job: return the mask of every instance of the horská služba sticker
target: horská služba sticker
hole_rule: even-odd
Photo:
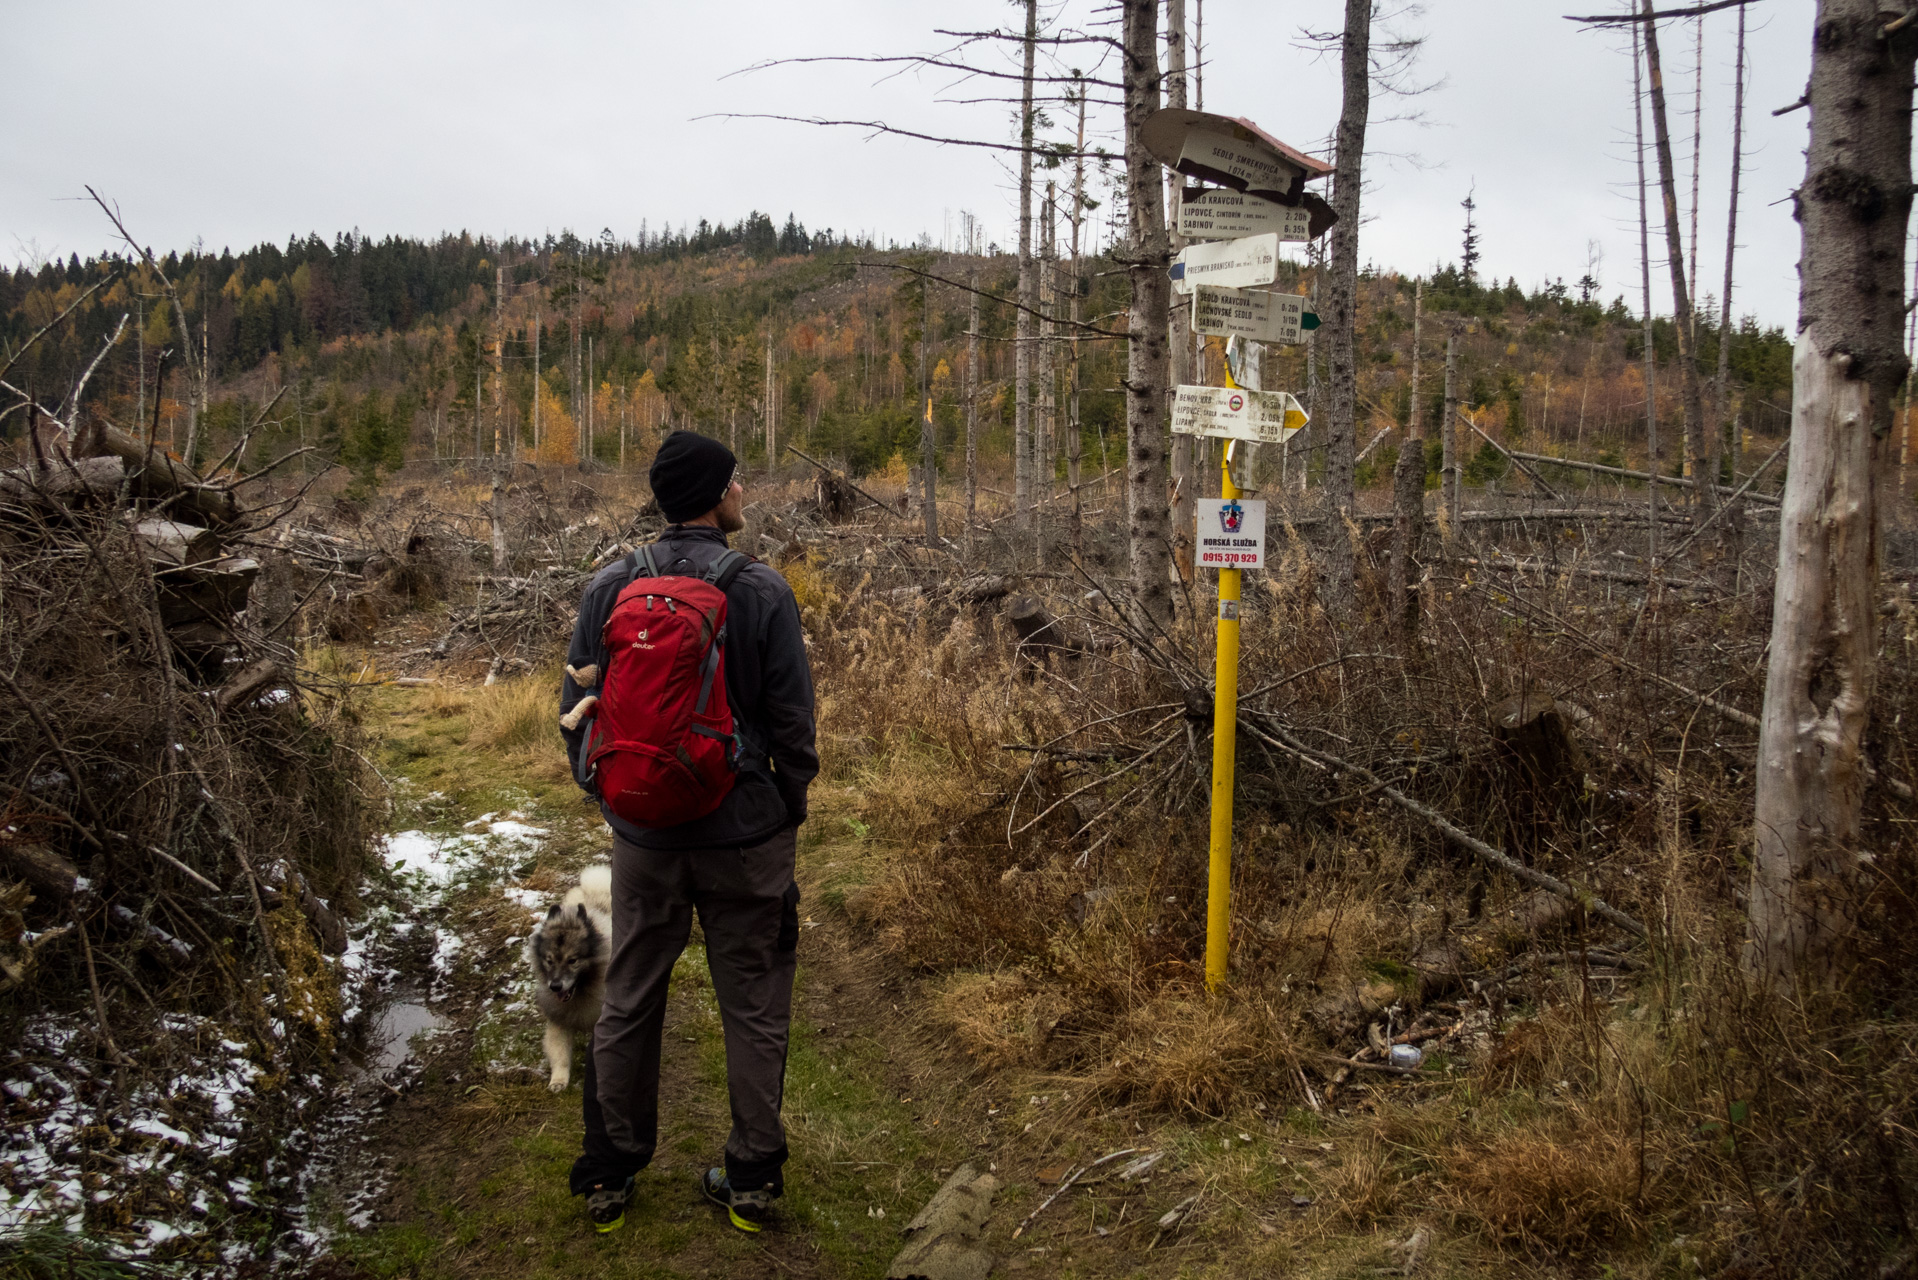
[[[1196,504],[1196,562],[1200,567],[1250,569],[1264,568],[1266,503],[1262,500],[1213,498],[1198,500]]]

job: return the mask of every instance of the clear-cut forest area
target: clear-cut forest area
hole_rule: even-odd
[[[995,148],[1009,212],[898,240],[792,208],[591,232],[298,235],[244,249],[149,245],[140,190],[81,191],[112,249],[0,267],[0,1280],[141,1276],[480,1277],[1900,1277],[1918,1274],[1918,762],[1918,477],[1910,474],[1914,309],[1907,247],[1918,8],[1874,0],[1627,2],[1581,16],[1637,126],[1614,157],[1637,257],[1498,279],[1476,190],[1436,213],[1455,248],[1440,263],[1383,265],[1370,245],[1382,126],[1430,87],[1419,11],[1343,0],[1339,28],[1299,38],[1338,71],[1337,128],[1314,141],[1200,86],[1225,6],[1126,0],[1103,10],[1014,0],[996,29],[928,34],[939,50],[797,60],[804,76],[927,71],[997,104],[999,133],[975,139],[792,112],[729,122],[765,147],[856,129],[922,146]],[[764,1232],[725,1229],[696,1180],[727,1141],[727,1026],[700,929],[672,972],[657,1148],[614,1233],[596,1233],[566,1180],[582,1139],[580,1078],[550,1077],[528,941],[613,837],[569,765],[559,722],[569,643],[588,583],[668,528],[648,470],[673,431],[709,436],[736,455],[745,508],[731,544],[775,569],[794,597],[816,688],[820,768],[797,839],[797,986],[784,1082],[785,1192]],[[1760,105],[1805,127],[1796,320],[1772,324],[1739,305],[1753,263],[1739,249],[1740,146]],[[1747,27],[1788,25],[1811,54],[1802,101],[1748,100]],[[1731,199],[1700,239],[1699,149],[1729,151]],[[1736,93],[1722,120],[1692,109],[1709,42]]]

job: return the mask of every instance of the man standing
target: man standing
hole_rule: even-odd
[[[756,1231],[783,1188],[782,1168],[787,1156],[781,1112],[797,940],[796,832],[807,813],[807,787],[818,771],[811,676],[794,595],[779,572],[754,560],[723,585],[727,616],[723,631],[724,683],[739,742],[737,777],[716,810],[680,825],[645,829],[622,820],[601,803],[612,833],[613,938],[604,1001],[583,1071],[584,1151],[571,1171],[571,1191],[588,1198],[588,1216],[602,1233],[621,1226],[636,1172],[648,1165],[656,1147],[661,1040],[670,976],[698,913],[723,1024],[732,1125],[722,1165],[705,1173],[701,1188],[741,1230]],[[728,552],[726,535],[743,529],[743,497],[733,453],[713,439],[678,430],[663,442],[648,478],[669,526],[649,551],[659,576],[703,577]],[[640,573],[637,553],[598,573],[582,598],[561,693],[562,714],[587,695],[572,673],[608,669],[602,632],[621,590]],[[585,725],[564,732],[576,777],[586,779]]]

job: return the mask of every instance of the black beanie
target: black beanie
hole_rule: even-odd
[[[716,508],[725,497],[737,467],[736,458],[728,448],[716,440],[692,432],[680,430],[672,432],[661,445],[649,471],[649,482],[665,519],[675,524],[694,519]]]

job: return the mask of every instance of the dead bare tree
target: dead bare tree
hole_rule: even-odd
[[[923,491],[922,506],[924,538],[927,547],[937,549],[939,542],[936,496],[937,462],[937,430],[932,410],[930,377],[928,356],[933,337],[931,313],[931,280],[922,280],[922,333],[919,345],[919,366],[921,425],[921,465],[923,473]]]
[[[1443,533],[1448,540],[1458,538],[1460,531],[1460,480],[1457,444],[1457,421],[1458,411],[1457,388],[1458,335],[1455,330],[1447,334],[1446,357],[1443,390],[1441,431],[1442,455],[1440,500],[1445,516]]]
[[[1415,283],[1409,420],[1394,475],[1394,518],[1388,584],[1387,620],[1399,620],[1409,633],[1418,615],[1407,599],[1412,557],[1416,554],[1424,526],[1425,451],[1420,399],[1420,351],[1423,289],[1422,280]]]
[[[1880,541],[1880,486],[1896,389],[1910,368],[1901,344],[1905,236],[1912,203],[1911,118],[1918,30],[1910,14],[1890,20],[1876,0],[1819,0],[1807,97],[1811,114],[1806,179],[1794,196],[1802,230],[1800,318],[1794,361],[1791,446],[1780,533],[1776,594],[1757,763],[1749,963],[1780,985],[1833,979],[1851,926],[1864,793],[1870,773],[1863,742],[1873,685]]]
[[[1126,380],[1129,565],[1132,589],[1139,609],[1152,618],[1168,618],[1172,608],[1166,453],[1170,245],[1165,226],[1159,164],[1143,146],[1142,125],[1160,106],[1156,0],[1123,0],[1125,115],[1125,149],[1130,243],[1124,249],[1132,290],[1128,321],[1128,367]]]
[[[149,248],[135,241],[124,225],[117,206],[111,206],[90,186],[86,186],[88,194],[113,224],[123,242],[137,254],[160,281],[179,328],[181,342],[180,351],[186,366],[187,399],[186,408],[187,425],[185,449],[182,456],[191,465],[196,459],[200,418],[206,406],[209,392],[209,375],[203,320],[203,338],[201,351],[196,359],[186,314],[177,289]]]
[[[1730,358],[1734,270],[1742,147],[1742,126],[1744,102],[1746,11],[1742,5],[1738,10],[1733,127],[1731,146],[1730,181],[1724,275],[1720,309],[1719,340],[1715,389],[1716,411],[1708,457],[1709,482],[1716,484],[1720,476],[1726,437],[1733,421],[1732,397],[1730,391]]]
[[[1342,108],[1336,133],[1333,207],[1336,215],[1325,309],[1329,404],[1326,411],[1326,468],[1323,482],[1328,513],[1335,517],[1350,516],[1355,502],[1357,375],[1355,351],[1362,166],[1371,95],[1370,52],[1373,0],[1346,0],[1341,50]],[[1335,528],[1329,543],[1327,574],[1329,599],[1336,605],[1350,605],[1353,587],[1354,551],[1350,538]]]
[[[1016,523],[1022,530],[1034,530],[1034,502],[1031,387],[1032,375],[1033,314],[1037,307],[1037,282],[1032,255],[1032,180],[1035,125],[1033,89],[1038,25],[1037,0],[1026,0],[1020,116],[1018,291],[1020,307],[1015,320],[1015,385],[1014,476]]]
[[[1696,351],[1695,307],[1687,279],[1686,256],[1682,240],[1674,166],[1655,20],[1651,20],[1652,0],[1642,0],[1644,50],[1674,305],[1674,329],[1679,350],[1680,382],[1685,428],[1685,452],[1692,472],[1703,471],[1708,453],[1705,438],[1705,420]],[[1716,511],[1717,495],[1708,485],[1697,489],[1701,522]]]
[[[1171,439],[1172,539],[1173,563],[1182,580],[1190,583],[1193,575],[1195,508],[1198,486],[1194,472],[1195,437],[1175,434]],[[1188,101],[1185,0],[1166,0],[1166,105],[1171,108],[1186,108]],[[1170,360],[1169,384],[1172,388],[1193,382],[1193,336],[1190,330],[1189,298],[1170,299],[1168,340]],[[1175,256],[1187,243],[1176,231],[1182,199],[1182,177],[1175,170],[1166,171],[1169,250]]]

